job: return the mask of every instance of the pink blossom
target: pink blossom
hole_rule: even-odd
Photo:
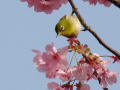
[[[103,58],[99,58],[102,60],[100,63],[103,68],[107,68],[107,65],[113,61],[109,60],[103,60]]]
[[[94,62],[96,61],[99,62],[95,64],[94,67],[97,74],[95,79],[95,77],[91,76],[94,77],[92,78],[96,80],[96,78],[99,79],[97,78],[101,79],[100,82],[101,86],[104,88],[106,88],[109,83],[110,85],[116,83],[117,82],[117,78],[118,74],[115,72],[110,72],[108,68],[107,69],[107,65],[112,61],[110,60],[103,60],[103,58],[102,57],[98,57],[100,56],[94,53],[93,56],[90,56],[94,58],[96,55],[96,60]]]
[[[72,71],[73,75],[75,78],[76,79],[80,81],[88,80],[89,79],[89,75],[90,76],[93,74],[94,70],[89,64],[85,63],[74,67],[74,70]]]
[[[114,59],[113,63],[118,62],[120,62],[119,58],[116,56],[111,56],[112,59]]]
[[[100,83],[103,88],[106,88],[109,83],[111,85],[117,82],[117,79],[118,73],[114,72],[108,72],[110,71],[106,72],[105,74],[101,75],[101,82]]]
[[[107,0],[85,0],[83,1],[87,1],[91,4],[96,5],[98,3],[103,4],[108,7],[112,4]]]
[[[44,12],[48,14],[52,13],[53,10],[56,10],[60,8],[62,4],[68,3],[67,2],[67,0],[21,0],[21,1],[25,2],[24,1],[28,2],[28,6],[30,7],[34,6],[34,10],[37,12]]]
[[[109,61],[105,60],[101,60],[103,59],[101,58],[98,59],[102,61],[101,62],[95,66],[97,74],[99,74],[97,76],[99,77],[100,76],[107,73],[108,71],[109,73],[109,68],[108,70],[107,65],[112,61],[108,60]]]
[[[60,70],[60,68],[57,72],[57,77],[63,81],[63,82],[68,81],[72,81],[73,77],[72,72],[72,68],[71,68],[64,70]]]
[[[117,79],[118,73],[114,72],[110,72],[110,71],[107,67],[107,65],[112,61],[110,60],[105,60],[97,54],[95,53],[92,54],[88,57],[88,61],[84,61],[86,60],[82,58],[79,63],[81,65],[85,65],[83,64],[87,65],[87,64],[84,63],[88,63],[88,65],[88,66],[92,66],[91,67],[91,70],[88,70],[86,69],[89,68],[90,69],[90,67],[88,67],[87,66],[85,70],[83,67],[79,67],[79,70],[78,68],[75,70],[76,72],[76,76],[75,74],[74,74],[77,80],[83,79],[84,80],[87,75],[88,75],[90,79],[92,78],[96,80],[98,80],[98,77],[100,79],[100,83],[103,88],[106,88],[109,83],[110,85],[116,83],[117,81]],[[92,71],[92,70],[92,68],[93,68],[94,69],[94,73],[92,72],[93,74],[93,75],[89,73],[87,73],[85,72]],[[81,72],[79,73],[77,73],[77,72]],[[84,73],[80,74],[82,72]]]
[[[101,79],[100,83],[103,88],[106,88],[108,84],[107,83],[105,77],[101,77]]]
[[[109,72],[106,77],[106,81],[109,82],[107,83],[111,85],[117,82],[117,79],[118,73],[114,72]]]
[[[50,82],[49,84],[48,82],[48,89],[51,90],[63,90],[61,86],[58,84],[54,82]]]
[[[45,72],[47,77],[50,78],[55,78],[56,76],[56,72],[60,69],[65,69],[68,65],[67,53],[68,51],[67,47],[61,48],[63,49],[56,50],[56,49],[53,44],[50,44],[46,46],[46,52],[41,53],[39,50],[33,50],[33,52],[35,52],[37,54],[34,58],[34,62],[39,72]]]
[[[111,5],[111,4],[112,3],[107,0],[99,0],[97,1],[101,4],[103,4],[108,7]]]
[[[107,63],[108,65],[109,61],[105,61],[104,59],[104,63],[103,61],[100,67],[96,67],[99,69],[96,69],[97,73],[97,78],[100,78],[101,80],[101,82],[100,83],[103,88],[106,88],[109,83],[111,85],[117,82],[117,79],[118,73],[114,72],[110,72],[108,68],[106,66]]]
[[[34,58],[34,62],[37,69],[41,72],[45,72],[47,70],[46,66],[46,62],[42,59],[42,55],[44,55],[38,50],[31,50],[37,54]]]

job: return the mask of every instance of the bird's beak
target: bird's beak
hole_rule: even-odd
[[[57,33],[56,38],[61,35],[60,34],[60,33]]]

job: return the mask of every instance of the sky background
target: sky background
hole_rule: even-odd
[[[66,14],[70,14],[71,12],[71,8],[69,4],[63,5],[59,10],[55,11],[54,10],[52,14],[38,13],[34,12],[34,8],[29,8],[27,7],[27,3],[22,3],[18,0],[1,0],[0,7],[0,90],[48,90],[47,87],[47,83],[55,80],[49,80],[45,78],[45,74],[41,73],[39,73],[35,67],[33,62],[33,58],[36,54],[32,52],[32,49],[38,49],[42,51],[45,51],[44,47],[48,44],[52,43],[53,42],[57,48],[63,47],[64,46],[69,44],[66,41],[67,39],[63,37],[56,38],[56,34],[54,30],[56,24],[61,17]],[[89,26],[93,29],[94,29],[97,34],[109,45],[113,48],[119,51],[120,51],[120,9],[119,9],[113,5],[109,8],[105,7],[102,5],[97,4],[96,6],[89,5],[88,2],[84,2],[81,0],[74,0],[81,14]],[[88,45],[92,52],[99,53],[97,54],[104,55],[112,55],[111,53],[101,46],[95,38],[88,32],[80,32],[78,39],[80,40],[82,44],[88,44]],[[91,90],[102,90],[101,86],[99,85],[97,81],[95,81],[91,80],[89,83],[91,87]],[[110,64],[109,67],[110,70],[116,72],[120,72],[120,63],[115,63],[117,64]],[[114,85],[107,87],[111,90],[120,90],[120,77],[118,77],[118,82]]]

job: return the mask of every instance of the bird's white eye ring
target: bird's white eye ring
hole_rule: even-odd
[[[64,31],[65,27],[63,26],[61,26],[60,29],[62,31]]]

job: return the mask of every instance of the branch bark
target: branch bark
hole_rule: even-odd
[[[119,8],[120,8],[120,0],[107,0],[109,1]]]
[[[93,32],[95,31],[91,29],[86,23],[80,14],[73,1],[74,0],[68,0],[71,6],[79,20],[84,27],[85,28],[84,31],[89,31],[98,41],[101,45],[112,53],[120,59],[120,53],[110,47],[104,42],[103,41],[96,33],[97,32]]]

